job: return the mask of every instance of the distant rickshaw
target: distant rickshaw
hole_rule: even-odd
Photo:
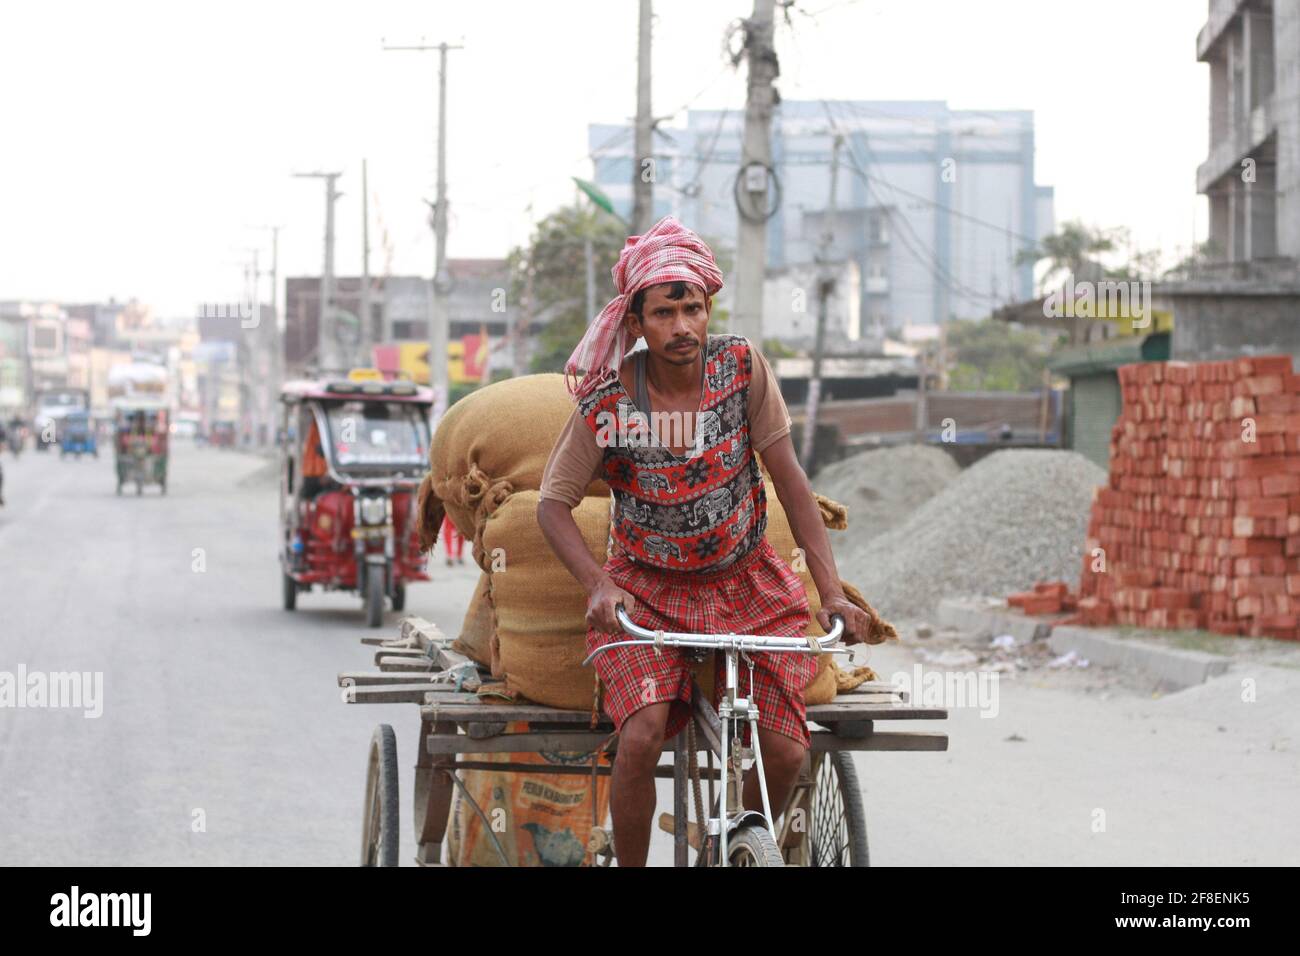
[[[158,485],[161,493],[166,494],[168,451],[168,408],[162,404],[137,403],[118,405],[115,410],[115,441],[117,484],[116,494],[121,495],[124,485],[135,483],[137,495],[141,495],[145,485]]]
[[[84,452],[98,458],[96,434],[89,413],[82,411],[74,411],[67,414],[63,419],[59,437],[60,457],[65,457],[70,454],[79,459]]]
[[[379,627],[386,599],[397,612],[404,608],[407,582],[429,580],[418,544],[415,491],[428,467],[432,392],[407,382],[388,383],[366,375],[367,370],[355,370],[347,380],[289,382],[282,388],[282,433],[293,436],[281,446],[281,556],[284,609],[295,610],[298,592],[319,589],[356,591],[363,597],[367,626]]]
[[[222,420],[213,423],[209,430],[208,443],[210,447],[233,448],[236,444],[236,423],[232,421]]]

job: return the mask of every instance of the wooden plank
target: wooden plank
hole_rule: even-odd
[[[547,751],[564,752],[590,752],[604,744],[609,734],[585,732],[562,732],[545,734],[525,733],[504,735],[475,741],[465,735],[431,735],[427,739],[426,745],[430,754],[514,753]],[[946,733],[930,731],[878,731],[861,738],[845,738],[826,731],[817,731],[812,734],[812,752],[855,751],[947,751],[949,738]],[[662,752],[672,752],[674,741],[670,739],[663,744]],[[613,754],[615,742],[607,745],[607,752]]]
[[[437,648],[433,650],[432,658],[440,669],[449,669],[459,666],[473,663],[475,667],[481,671],[485,669],[469,658],[455,651],[449,647]]]
[[[675,818],[673,814],[664,812],[660,814],[658,822],[659,827],[662,831],[674,835],[675,853],[675,866],[683,867],[688,865],[684,849],[687,844],[698,852],[700,848],[702,828],[699,823],[690,820],[679,832],[675,826]],[[676,852],[677,846],[682,848],[680,852]]]
[[[421,713],[425,719],[449,720],[459,722],[492,720],[542,722],[550,724],[562,724],[586,727],[590,722],[590,713],[552,710],[534,705],[491,704],[480,702],[458,702],[444,703],[435,692]]]
[[[427,681],[430,687],[439,686],[431,682],[436,675],[404,672],[346,672],[338,675],[338,683],[340,687],[353,686],[390,686],[417,683]]]
[[[426,661],[432,664],[432,660],[425,652],[417,650],[413,651],[397,648],[383,648],[374,654],[373,662],[378,666],[384,659],[395,661],[399,660]]]
[[[434,661],[423,655],[415,657],[401,656],[395,656],[388,654],[378,654],[376,658],[376,664],[384,671],[434,671]]]
[[[865,681],[850,691],[840,692],[839,696],[850,696],[858,694],[875,693],[882,693],[899,694],[902,690],[900,686],[884,681]]]
[[[427,684],[417,684],[406,683],[402,684],[368,686],[358,686],[351,688],[348,703],[409,703],[424,704],[429,691]]]
[[[586,732],[556,732],[550,733],[527,733],[511,734],[475,740],[463,734],[453,737],[430,736],[426,744],[431,754],[456,753],[460,754],[529,752],[534,753],[543,751],[564,752],[590,752],[605,744],[609,734]]]
[[[812,752],[856,751],[946,751],[948,747],[948,737],[946,733],[931,731],[877,731],[863,738],[844,738],[833,734],[816,732],[812,734]]]
[[[591,777],[591,764],[569,766],[550,764],[541,764],[462,759],[455,762],[454,766],[457,771],[466,771],[479,770],[493,772],[511,772],[576,777]],[[660,764],[654,770],[654,776],[658,779],[674,779],[674,766]],[[720,771],[715,768],[711,771],[706,768],[700,768],[701,780],[720,780]],[[610,776],[613,767],[602,764],[596,767],[597,776]]]
[[[443,634],[435,624],[419,617],[407,617],[401,621],[401,634],[403,639],[427,652],[430,647],[440,647],[449,645],[452,639]]]
[[[433,692],[435,696],[431,699],[441,703],[453,704],[460,703],[470,704],[478,706],[485,706],[487,702],[478,697],[476,693],[462,690],[458,691],[449,686],[444,686]]]
[[[429,719],[436,718],[457,721],[490,719],[494,720],[544,722],[549,724],[586,725],[590,723],[591,712],[553,709],[537,704],[507,704],[490,702],[468,693],[459,693],[448,690],[433,690],[423,715]],[[807,710],[808,719],[817,723],[854,720],[946,719],[947,713],[945,709],[916,707],[899,704],[861,703],[838,700],[834,703],[809,706]]]
[[[914,719],[937,720],[947,719],[947,710],[940,708],[918,707],[910,705],[872,704],[859,704],[847,702],[827,704],[815,705],[807,707],[807,719],[820,723],[822,718],[829,720],[861,719],[866,720],[897,720]]]
[[[844,721],[826,722],[825,726],[834,734],[841,737],[855,739],[867,737],[874,732],[874,721],[846,720]]]
[[[898,706],[905,705],[905,701],[898,695],[887,693],[879,693],[861,694],[851,693],[839,695],[833,700],[825,704],[813,706],[829,706],[833,704],[851,704],[855,705],[870,704],[888,704]]]

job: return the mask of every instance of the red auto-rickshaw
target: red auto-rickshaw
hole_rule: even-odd
[[[280,519],[284,609],[295,610],[298,592],[315,588],[357,591],[363,596],[368,627],[380,626],[386,597],[398,612],[404,608],[406,583],[429,580],[419,548],[415,492],[427,469],[433,392],[407,382],[383,382],[377,374],[357,370],[346,380],[288,382],[281,390],[282,426]]]

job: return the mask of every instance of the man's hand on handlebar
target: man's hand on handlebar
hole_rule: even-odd
[[[870,631],[872,622],[869,614],[842,595],[830,597],[822,606],[817,615],[817,619],[823,630],[829,632],[832,626],[831,615],[838,614],[843,617],[845,624],[842,640],[845,644],[865,643],[866,638]]]
[[[634,615],[637,605],[635,598],[630,594],[617,586],[610,578],[603,576],[589,594],[586,616],[586,625],[607,633],[621,634],[623,630],[616,617],[615,608],[621,603],[629,616]]]

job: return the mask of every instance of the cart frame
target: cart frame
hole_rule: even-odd
[[[532,703],[492,703],[475,694],[481,680],[477,665],[451,648],[452,641],[426,620],[410,616],[401,622],[401,635],[396,641],[364,636],[361,643],[378,647],[374,660],[379,671],[339,673],[344,703],[414,703],[420,706],[420,729],[413,800],[416,864],[439,867],[459,771],[476,769],[566,775],[608,775],[612,768],[604,765],[573,767],[476,761],[479,754],[558,752],[615,754],[617,743],[612,722],[602,713],[593,725],[591,711],[563,710]],[[808,762],[783,810],[777,843],[787,864],[820,865],[810,826],[817,809],[813,802],[821,778],[836,775],[846,811],[855,800],[861,839],[851,832],[843,852],[854,866],[868,865],[864,821],[850,757],[840,755],[869,751],[947,751],[948,737],[942,730],[877,730],[877,722],[947,719],[945,708],[909,706],[907,696],[885,682],[869,682],[829,703],[806,707],[812,741]],[[362,864],[396,865],[400,838],[394,734],[388,725],[380,725],[372,739],[368,761],[362,847]],[[674,866],[690,866],[689,851],[702,845],[697,824],[675,825],[690,818],[690,727],[663,743],[663,752],[673,754],[673,762],[656,768],[656,778],[673,780],[672,814],[661,814],[658,825],[674,835]],[[700,767],[700,778],[709,780],[711,805],[721,749],[720,719],[702,693],[692,694],[697,752],[708,754],[708,768]],[[589,849],[607,865],[613,855],[605,831],[595,829]],[[791,808],[804,808],[804,827],[791,827]],[[527,721],[527,732],[505,733],[508,724]]]

